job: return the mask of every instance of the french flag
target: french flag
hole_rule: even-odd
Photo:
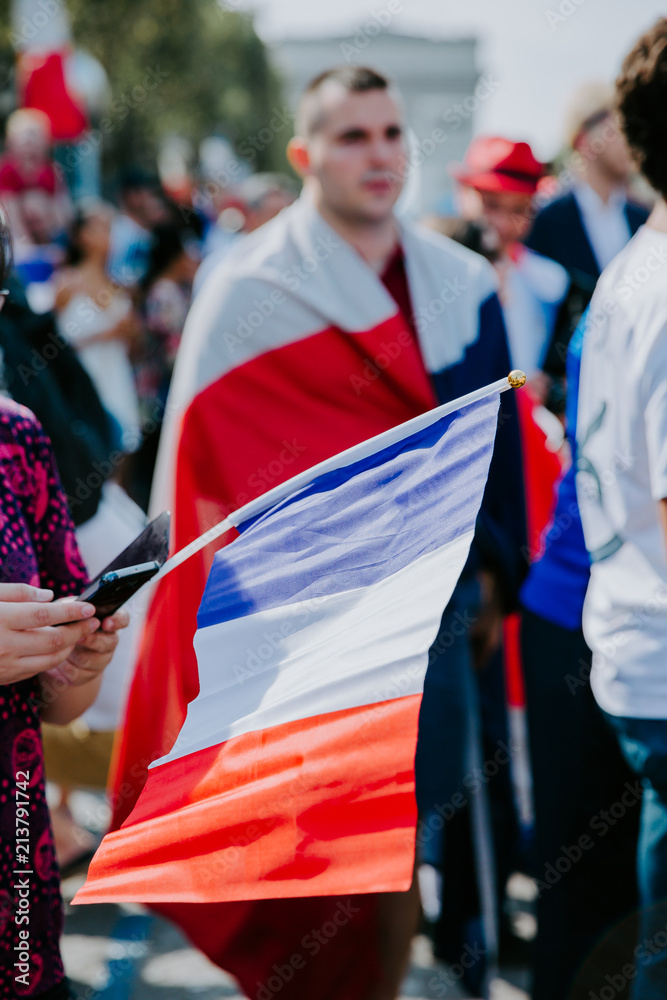
[[[490,464],[503,382],[410,420],[319,465],[246,505],[222,525],[237,528],[240,536],[216,555],[200,607],[195,643],[200,685],[172,751],[154,762],[136,806],[121,828],[105,836],[76,903],[122,901],[199,903],[407,890],[412,880],[416,820],[414,764],[419,709],[429,650],[468,554]]]

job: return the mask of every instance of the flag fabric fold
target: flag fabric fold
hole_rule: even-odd
[[[236,517],[240,537],[216,555],[199,611],[195,640],[200,688],[171,751],[153,763],[137,805],[121,829],[106,835],[76,902],[122,901],[197,903],[407,890],[412,878],[415,830],[414,765],[418,714],[429,649],[467,557],[493,451],[499,400],[497,389],[462,408],[443,407],[323,464],[313,479],[257,515],[251,504]]]
[[[401,308],[369,264],[326,223],[304,194],[296,203],[244,241],[207,279],[188,316],[168,400],[151,503],[154,511],[172,510],[172,551],[179,551],[225,517],[294,476],[374,436],[507,375],[510,366],[493,270],[485,259],[432,232],[402,223],[400,236],[410,301]],[[128,701],[125,724],[116,746],[110,786],[114,829],[129,816],[150,773],[150,764],[171,751],[200,684],[193,644],[197,613],[215,552],[233,537],[231,531],[164,579],[156,588]],[[249,995],[256,996],[256,983],[300,949],[303,936],[332,919],[341,899],[333,896],[218,903],[154,903],[153,908],[177,921],[197,946],[236,977]],[[376,934],[377,898],[356,895],[357,912],[295,982],[284,983],[280,1000],[316,995],[322,1000],[366,1000],[369,982],[377,982]],[[497,447],[492,465],[501,469],[500,489],[485,494],[492,517],[506,509],[512,518],[522,503],[511,492],[517,465],[511,439],[516,423],[512,393],[506,393],[497,445],[506,439],[506,453]],[[504,468],[514,471],[508,488]]]

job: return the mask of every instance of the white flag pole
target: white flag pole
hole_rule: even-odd
[[[192,556],[245,520],[257,516],[324,473],[347,465],[351,459],[356,461],[431,425],[450,413],[484,398],[494,393],[522,387],[526,381],[526,375],[520,370],[512,370],[508,376],[431,410],[352,447],[310,468],[275,487],[231,513],[228,517],[210,528],[167,560],[151,582],[158,582]]]

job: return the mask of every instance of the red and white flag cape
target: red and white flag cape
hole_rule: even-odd
[[[189,315],[173,382],[158,463],[153,507],[173,510],[173,551],[178,550],[258,495],[335,454],[431,409],[436,402],[430,374],[456,364],[478,337],[480,307],[493,293],[496,281],[488,262],[435,234],[404,227],[401,238],[419,343],[391,295],[367,263],[324,222],[305,195],[295,204],[233,251],[233,258],[210,275]],[[147,778],[150,763],[170,753],[200,686],[193,644],[197,614],[216,545],[175,570],[158,587],[150,610],[142,652],[130,695],[124,732],[117,754],[113,798],[117,827],[128,817]],[[237,977],[251,997],[276,964],[286,963],[310,933],[336,917],[342,900],[329,896],[235,902],[161,903],[155,907],[178,922],[201,949]],[[375,897],[354,895],[354,913],[294,982],[283,984],[281,1000],[317,996],[319,1000],[363,1000],[378,977],[375,950]],[[272,756],[270,731],[254,745],[246,766],[260,770]],[[496,379],[507,374],[506,357],[501,350]],[[364,858],[360,856],[358,892],[364,892]]]

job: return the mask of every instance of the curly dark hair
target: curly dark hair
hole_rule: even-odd
[[[616,82],[617,105],[621,120],[621,125],[629,144],[636,156],[640,167],[647,180],[663,197],[667,197],[667,17],[662,17],[637,42],[624,61],[621,72]]]

